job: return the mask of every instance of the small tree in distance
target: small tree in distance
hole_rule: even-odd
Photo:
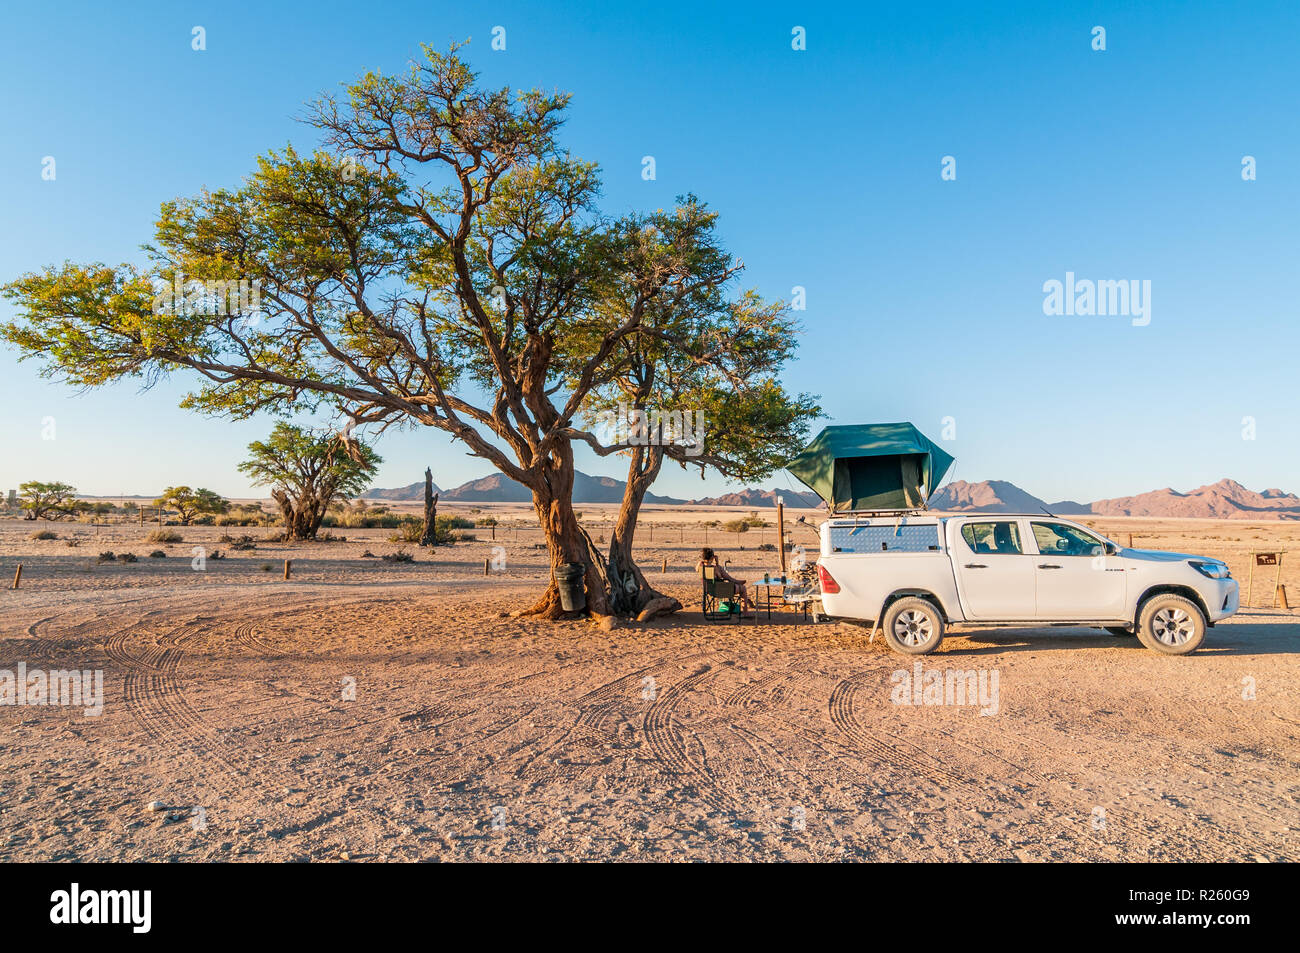
[[[78,504],[74,499],[76,491],[74,487],[66,483],[56,482],[47,483],[38,481],[29,481],[20,485],[19,490],[25,520],[45,519],[56,520],[72,515],[85,507],[85,504]]]
[[[218,494],[206,488],[193,489],[187,486],[166,487],[161,496],[154,500],[154,505],[175,510],[182,525],[190,525],[196,517],[203,515],[225,513],[229,508],[229,503]]]
[[[270,487],[272,497],[280,507],[284,519],[286,539],[314,539],[331,504],[335,499],[355,496],[367,487],[382,460],[371,448],[354,439],[346,449],[337,434],[317,432],[282,422],[277,424],[266,441],[255,441],[249,445],[250,458],[239,465],[240,471],[251,477],[255,485]]]

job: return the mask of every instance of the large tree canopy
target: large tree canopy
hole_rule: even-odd
[[[417,424],[440,428],[530,491],[550,548],[553,582],[532,612],[559,615],[554,569],[564,562],[586,563],[587,604],[598,614],[611,611],[610,584],[603,562],[572,510],[575,442],[605,454],[629,449],[589,426],[591,415],[623,394],[632,400],[693,402],[709,419],[704,446],[662,440],[638,473],[642,495],[664,457],[745,476],[770,470],[784,445],[804,434],[812,402],[785,394],[774,374],[789,353],[792,328],[782,309],[748,295],[726,300],[739,267],[716,243],[713,215],[689,196],[675,212],[609,222],[596,212],[597,169],[565,152],[556,141],[567,95],[482,89],[455,48],[445,54],[428,49],[404,77],[368,73],[339,96],[319,100],[308,121],[321,132],[323,148],[307,156],[291,147],[265,155],[243,186],[164,204],[146,267],[65,264],[19,278],[4,288],[21,312],[0,334],[24,352],[44,358],[46,372],[86,386],[133,376],[148,382],[181,368],[197,371],[203,382],[184,405],[233,416],[331,406],[360,425]]]

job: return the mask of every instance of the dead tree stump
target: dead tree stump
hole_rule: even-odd
[[[424,499],[424,522],[419,542],[420,546],[436,547],[436,506],[440,495],[433,492],[433,486],[431,469],[426,467],[425,476]]]

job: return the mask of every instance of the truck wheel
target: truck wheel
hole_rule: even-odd
[[[1181,596],[1170,594],[1160,594],[1151,598],[1144,603],[1139,616],[1138,636],[1143,645],[1152,650],[1166,655],[1184,655],[1195,651],[1203,643],[1206,632],[1206,621],[1199,607],[1191,600]]]
[[[1120,626],[1105,626],[1105,630],[1113,635],[1120,637],[1131,637],[1135,635],[1134,631],[1128,628]]]
[[[904,654],[917,655],[929,654],[938,648],[944,638],[944,625],[941,613],[933,603],[926,599],[918,597],[905,597],[891,604],[885,613],[882,627],[885,639],[893,650]]]

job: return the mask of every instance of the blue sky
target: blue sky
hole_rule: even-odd
[[[745,282],[773,298],[808,289],[799,357],[786,376],[789,387],[819,393],[831,423],[910,420],[938,441],[946,417],[955,420],[954,478],[1010,480],[1043,498],[1088,500],[1169,486],[1184,490],[1228,475],[1252,487],[1300,488],[1300,394],[1297,378],[1297,212],[1300,207],[1300,8],[1293,4],[1124,4],[906,5],[704,4],[326,3],[11,4],[0,22],[0,100],[6,127],[0,150],[0,280],[61,260],[140,261],[161,201],[238,182],[267,148],[314,143],[314,131],[294,121],[309,100],[368,69],[399,70],[419,46],[473,38],[466,52],[487,84],[567,90],[574,95],[563,142],[602,167],[606,211],[661,208],[689,189],[717,208],[727,245],[748,264]],[[83,394],[49,381],[0,351],[0,486],[58,478],[93,493],[151,493],[176,482],[247,494],[235,462],[271,424],[203,418],[177,409],[184,377],[142,392],[130,383]],[[1082,278],[1150,280],[1151,323],[1137,328],[1127,316],[1044,316],[1044,281]],[[435,431],[386,434],[378,486],[413,483],[428,464],[445,487],[490,470]],[[654,490],[692,498],[726,488],[722,480],[668,468]],[[621,477],[619,462],[580,457],[580,468]],[[1256,157],[1258,180],[1242,181],[1242,156]],[[506,27],[506,51],[490,50],[492,27]],[[956,157],[956,180],[940,179],[942,157]],[[655,156],[657,180],[641,179],[643,155]],[[207,50],[191,50],[193,26],[206,28]],[[55,156],[57,179],[42,181],[42,157]],[[790,49],[794,26],[806,28],[807,50]],[[1106,51],[1091,49],[1095,25],[1106,27]],[[1254,418],[1255,440],[1242,439],[1245,417]]]

